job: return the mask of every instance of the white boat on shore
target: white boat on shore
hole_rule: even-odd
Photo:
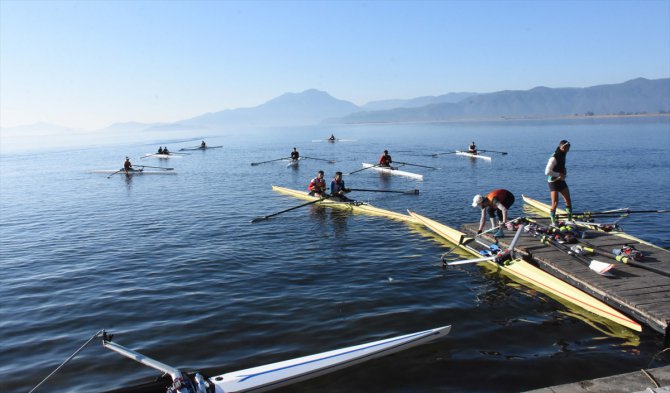
[[[400,170],[394,167],[383,167],[367,163],[362,163],[364,168],[369,168],[376,171],[383,173],[401,176],[411,178],[418,180],[423,180],[423,175],[410,172]]]

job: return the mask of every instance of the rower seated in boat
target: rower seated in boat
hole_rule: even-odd
[[[291,151],[290,157],[292,161],[296,161],[299,160],[300,155],[296,148],[294,146],[292,153]]]
[[[324,171],[321,170],[317,172],[317,176],[311,180],[308,187],[309,195],[318,197],[323,198],[330,197],[326,192],[326,184],[324,178]]]
[[[469,145],[468,151],[471,155],[472,154],[476,155],[478,153],[476,145],[474,141]]]
[[[390,167],[392,170],[391,163],[393,162],[388,150],[384,150],[384,151],[379,161],[378,166],[383,167]]]
[[[494,237],[504,237],[503,226],[507,221],[508,217],[508,210],[513,204],[515,200],[514,196],[510,191],[503,189],[492,190],[485,198],[478,194],[474,196],[472,206],[481,208],[481,216],[477,234],[480,234],[484,228],[486,215],[487,211],[488,211],[491,221],[492,229],[499,225],[498,231],[494,235]],[[496,218],[498,219],[499,223],[495,223]]]
[[[163,150],[162,146],[159,146],[159,148],[157,152],[157,154],[163,154]]]
[[[327,139],[330,141],[335,141],[336,139],[334,135],[334,134],[331,133],[331,136]]]
[[[132,164],[129,158],[130,157],[126,157],[123,167],[126,173],[130,172],[134,170],[132,166]]]
[[[202,149],[205,149],[207,146],[204,140],[201,142],[200,148]]]
[[[169,155],[170,153],[167,147],[166,146],[163,150],[163,153],[161,154]]]
[[[351,202],[353,201],[344,195],[352,190],[345,187],[344,181],[342,177],[342,172],[337,171],[334,178],[331,183],[330,189],[332,198],[337,199],[343,202]]]

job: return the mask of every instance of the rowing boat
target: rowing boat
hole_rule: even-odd
[[[139,170],[131,170],[127,172],[123,169],[119,170],[94,170],[90,173],[112,174],[117,173],[125,175],[173,175],[177,174],[177,172],[164,170],[164,171]]]
[[[178,385],[184,390],[174,390],[180,392],[218,392],[222,393],[261,392],[272,390],[330,373],[376,358],[382,357],[430,342],[446,336],[451,329],[450,325],[363,344],[251,368],[210,377],[206,377],[198,372],[184,372],[141,354],[109,340],[103,338],[103,346],[113,351],[164,373],[160,380],[149,384],[138,385],[134,388],[128,388],[117,390],[129,393],[134,392],[165,392],[168,388]]]
[[[223,146],[221,145],[219,146],[212,146],[200,147],[184,148],[180,148],[179,151],[187,151],[204,150],[211,149],[222,148]]]
[[[337,208],[351,211],[357,213],[385,217],[412,223],[416,221],[411,216],[375,207],[365,202],[343,202],[327,199],[317,203],[317,205],[326,207]],[[304,200],[309,201],[314,201],[320,199],[319,197],[312,196],[305,192],[273,185],[272,189],[277,192]]]
[[[299,159],[300,160],[304,159],[301,157],[297,159],[290,159],[289,164],[288,162],[287,167],[297,167],[299,163]]]
[[[391,174],[401,176],[407,177],[419,180],[423,180],[423,175],[405,171],[400,170],[389,167],[382,167],[367,163],[362,163],[363,168],[369,168],[376,171],[387,174]]]
[[[524,203],[532,207],[546,215],[548,217],[552,207],[549,205],[522,194],[522,196]],[[621,231],[612,230],[607,233],[643,244],[659,249],[667,251],[663,248]],[[575,222],[576,225],[588,228],[594,230],[600,230],[603,229],[596,225],[588,225],[588,223],[579,222]],[[563,209],[557,208],[556,213],[560,215],[568,215],[567,211]]]
[[[177,158],[181,158],[183,157],[179,155],[169,154],[147,153],[141,158],[152,157],[163,159]]]
[[[544,293],[559,301],[571,303],[599,316],[615,322],[632,330],[642,331],[641,325],[603,302],[546,272],[519,258],[515,258],[510,264],[499,264],[491,260],[480,262],[490,264],[511,277],[527,286],[538,289]],[[460,244],[462,249],[473,255],[478,257],[482,256],[476,248],[467,244],[475,239],[468,237],[465,233],[413,212],[409,211],[410,215],[443,238],[455,244]]]
[[[492,158],[490,156],[486,156],[478,154],[474,154],[469,152],[463,151],[458,151],[458,149],[455,153],[456,155],[467,156],[473,158],[483,159],[484,160],[491,161]]]

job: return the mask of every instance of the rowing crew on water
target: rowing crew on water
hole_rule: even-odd
[[[474,196],[472,206],[473,208],[478,207],[481,209],[481,217],[477,233],[480,234],[483,230],[485,225],[486,213],[488,212],[491,222],[491,229],[498,227],[498,231],[494,235],[495,238],[504,237],[503,228],[504,224],[508,221],[508,210],[513,204],[515,200],[514,196],[510,191],[503,189],[496,189],[488,193],[485,198],[478,194]],[[498,223],[495,222],[497,217]]]

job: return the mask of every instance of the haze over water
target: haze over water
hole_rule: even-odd
[[[575,211],[622,208],[665,209],[670,208],[670,123],[667,118],[640,119],[344,126],[331,129],[309,127],[227,132],[220,135],[148,134],[127,139],[79,140],[32,149],[20,144],[4,145],[0,161],[0,262],[4,269],[0,286],[0,391],[28,391],[98,330],[109,329],[120,343],[173,366],[220,372],[235,370],[443,325],[453,324],[452,333],[443,340],[287,388],[291,392],[383,391],[388,392],[514,392],[669,364],[668,353],[653,357],[663,349],[663,337],[648,329],[640,334],[586,319],[582,313],[476,265],[443,270],[438,257],[451,246],[420,227],[386,219],[309,206],[254,225],[249,220],[295,206],[302,202],[273,192],[272,184],[303,190],[318,169],[323,169],[329,182],[335,171],[350,172],[361,168],[361,162],[375,162],[385,148],[395,160],[438,167],[442,169],[402,168],[425,175],[421,182],[364,171],[344,178],[351,188],[421,189],[418,196],[360,193],[349,196],[398,213],[410,209],[454,227],[478,220],[478,212],[470,207],[472,195],[506,187],[518,197],[510,215],[522,215],[521,193],[547,202],[549,197],[543,168],[560,139],[573,143],[567,159],[568,179]],[[108,351],[95,342],[46,384],[42,391],[61,392],[97,391],[131,385],[156,373]],[[670,225],[663,215],[634,215],[621,222],[627,232],[669,249]],[[89,173],[96,169],[119,169],[126,155],[136,164],[175,167],[176,176],[111,176]],[[198,145],[202,136],[210,144],[224,147],[165,161],[140,157],[166,145],[172,150]],[[510,152],[505,156],[494,154],[491,163],[450,155],[432,159],[429,154],[465,148],[473,139],[480,148]],[[307,159],[291,170],[283,161],[256,166],[248,164],[287,156],[295,145],[303,156],[337,160],[336,165]],[[331,135],[352,141],[332,144],[312,141]]]

